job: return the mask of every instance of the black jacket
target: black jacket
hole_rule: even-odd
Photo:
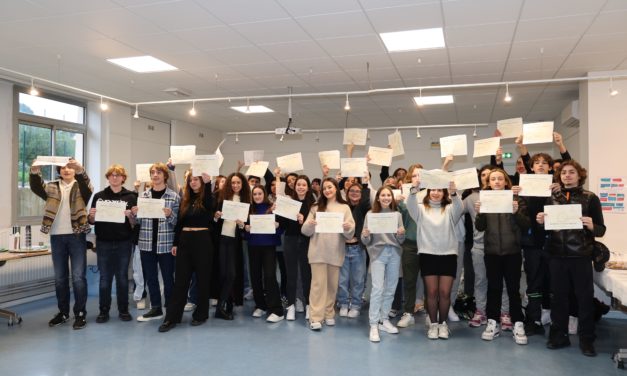
[[[582,187],[563,189],[546,200],[546,205],[582,204],[582,216],[587,217],[591,217],[593,222],[593,232],[584,227],[582,230],[556,230],[548,231],[548,238],[546,248],[551,256],[560,257],[591,257],[592,254],[595,237],[601,237],[605,234],[606,228],[604,223],[600,201],[598,197],[592,192],[585,190]]]
[[[518,203],[518,209],[515,214],[507,213],[480,213],[476,215],[475,226],[478,231],[485,231],[484,240],[484,251],[486,255],[492,255],[501,256],[521,253],[521,236],[523,232],[526,232],[530,225],[530,221],[527,212],[526,202],[515,195],[514,198]]]
[[[117,241],[132,240],[136,236],[127,216],[124,223],[100,222],[95,222],[95,232],[98,240],[111,241]],[[106,187],[105,189],[95,194],[92,203],[91,207],[94,208],[99,200],[117,201],[122,201],[126,202],[126,210],[130,209],[134,206],[137,206],[137,193],[129,190],[123,187],[121,191],[117,193],[113,192],[110,187]]]

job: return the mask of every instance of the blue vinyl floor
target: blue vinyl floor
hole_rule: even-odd
[[[627,370],[616,369],[610,355],[620,346],[627,347],[627,320],[603,319],[598,325],[597,358],[584,357],[578,349],[576,336],[571,336],[572,347],[560,350],[546,350],[544,338],[532,336],[527,346],[516,345],[508,332],[491,342],[480,340],[481,329],[469,328],[465,322],[450,324],[452,334],[449,340],[430,341],[426,337],[423,314],[416,315],[416,324],[395,335],[381,333],[381,342],[376,344],[368,342],[368,328],[366,311],[358,319],[338,318],[336,327],[323,327],[322,332],[312,332],[307,328],[303,314],[297,314],[297,321],[272,324],[250,317],[253,308],[250,302],[236,313],[236,319],[231,322],[211,318],[205,325],[190,327],[191,313],[186,313],[182,324],[167,333],[156,332],[161,321],[141,322],[120,322],[113,308],[111,320],[105,324],[96,324],[97,298],[90,297],[88,303],[88,326],[82,330],[72,330],[71,321],[56,328],[49,328],[47,322],[56,312],[56,302],[53,297],[13,307],[24,319],[20,326],[6,327],[6,320],[0,321],[0,376],[87,375],[252,375],[478,375],[596,375],[627,375]],[[133,307],[131,312],[135,317],[137,312]]]

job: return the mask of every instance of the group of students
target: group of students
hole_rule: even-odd
[[[245,246],[248,254],[250,279],[255,305],[252,315],[273,323],[296,319],[297,291],[300,287],[310,329],[316,331],[335,324],[336,305],[340,316],[354,318],[360,315],[369,266],[372,286],[369,301],[370,342],[380,342],[380,331],[394,334],[413,323],[417,276],[423,280],[429,339],[448,339],[451,333],[447,323],[463,264],[465,228],[472,228],[472,261],[474,290],[477,308],[469,326],[486,326],[480,337],[489,341],[499,336],[502,330],[512,330],[516,344],[527,344],[527,335],[545,334],[539,314],[550,293],[551,324],[547,347],[554,349],[568,346],[569,300],[576,300],[581,350],[585,355],[594,356],[593,288],[591,258],[594,238],[604,236],[605,230],[599,198],[582,187],[587,177],[586,170],[569,156],[558,133],[554,136],[563,158],[557,165],[547,153],[530,156],[519,137],[517,141],[523,166],[511,177],[503,169],[500,149],[491,163],[478,169],[481,188],[459,192],[452,181],[447,189],[420,189],[420,163],[397,169],[391,177],[383,167],[381,177],[383,185],[374,192],[367,171],[362,178],[329,177],[326,166],[317,192],[306,175],[266,173],[264,186],[260,178],[235,172],[225,177],[195,176],[188,170],[181,188],[172,183],[174,166],[156,162],[150,167],[151,187],[137,194],[122,187],[128,174],[121,165],[112,165],[105,174],[110,186],[95,194],[90,209],[86,208],[93,191],[86,173],[76,160],[58,169],[61,179],[44,184],[37,166],[31,168],[31,189],[47,202],[41,230],[50,234],[59,312],[49,323],[53,327],[69,320],[68,257],[72,263],[72,276],[75,298],[75,330],[86,325],[85,234],[95,225],[100,283],[100,313],[95,321],[103,323],[109,320],[112,278],[116,276],[117,304],[120,320],[133,320],[128,310],[128,265],[136,243],[141,255],[141,264],[150,296],[151,310],[137,318],[138,322],[164,318],[158,330],[165,333],[181,322],[192,280],[197,297],[191,325],[201,325],[209,318],[210,298],[218,299],[214,317],[232,321],[234,305],[243,305]],[[249,214],[272,214],[278,194],[302,203],[296,221],[276,215],[275,234],[252,234],[249,221],[224,219],[223,206],[226,200],[250,204]],[[582,204],[582,230],[544,231],[544,205]],[[520,173],[555,174],[551,197],[521,197],[517,179]],[[478,190],[513,190],[512,213],[482,213]],[[98,201],[125,201],[125,223],[96,221]],[[137,218],[137,197],[164,199],[164,219]],[[322,212],[342,213],[342,233],[316,233],[317,216]],[[369,228],[368,213],[389,213],[397,230],[386,234]],[[389,320],[401,271],[404,300],[403,313],[396,326]],[[528,303],[524,315],[519,290],[524,256]],[[281,288],[276,275],[278,246],[283,249],[281,274],[285,274]],[[404,182],[412,185],[407,198],[395,192]],[[454,160],[451,155],[445,159],[443,170]],[[162,306],[159,269],[165,301]],[[464,223],[464,213],[472,223]]]

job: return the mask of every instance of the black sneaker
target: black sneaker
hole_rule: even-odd
[[[61,312],[58,312],[49,322],[49,327],[54,327],[62,324],[68,321],[69,317],[68,315]]]
[[[119,319],[122,321],[131,321],[132,319],[132,317],[129,312],[120,312],[119,315]]]
[[[161,319],[163,316],[163,312],[161,308],[162,307],[154,307],[150,309],[150,311],[143,315],[137,317],[137,321],[144,322],[157,319]]]
[[[86,318],[84,313],[82,312],[78,314],[80,315],[75,316],[75,319],[73,325],[73,329],[76,330],[83,329],[86,325]]]
[[[101,311],[97,317],[96,320],[97,323],[106,323],[108,320],[109,322],[109,313],[107,312]]]
[[[591,357],[593,357],[597,356],[597,353],[593,344],[593,341],[588,340],[580,338],[579,346],[581,351],[583,355]]]
[[[544,336],[545,332],[545,330],[543,326],[535,322],[528,322],[527,324],[526,322],[524,329],[527,336],[537,335]]]
[[[167,332],[176,326],[176,325],[177,324],[172,321],[165,321],[159,326],[158,331],[162,333]]]

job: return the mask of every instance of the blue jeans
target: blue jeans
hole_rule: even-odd
[[[346,254],[343,265],[340,269],[339,284],[337,295],[337,300],[340,306],[348,308],[350,303],[351,309],[360,310],[362,302],[362,297],[365,287],[364,281],[367,270],[366,267],[366,254],[361,244],[355,245],[346,245]]]
[[[133,248],[133,244],[131,240],[115,241],[109,241],[99,240],[97,243],[97,262],[100,275],[99,292],[99,307],[101,312],[109,312],[111,304],[111,288],[114,275],[115,276],[116,284],[117,307],[119,312],[128,312],[128,268]]]
[[[63,234],[63,235],[50,235],[52,259],[55,275],[55,288],[59,311],[69,316],[70,296],[69,279],[70,273],[68,265],[68,260],[71,265],[72,288],[73,287],[75,303],[73,309],[74,314],[78,316],[81,313],[86,314],[87,289],[86,276],[86,234]]]
[[[167,307],[173,290],[174,284],[175,258],[171,253],[166,253],[158,254],[154,251],[141,251],[142,268],[144,272],[144,276],[148,287],[151,305],[152,308],[159,308],[162,306],[161,301],[161,293],[158,275],[160,268],[164,287],[165,306]]]
[[[394,247],[386,246],[376,259],[371,259],[370,265],[371,269],[372,286],[369,311],[369,321],[370,325],[375,325],[380,321],[388,319],[388,315],[391,308],[399,276],[400,261],[401,259],[400,255]]]

